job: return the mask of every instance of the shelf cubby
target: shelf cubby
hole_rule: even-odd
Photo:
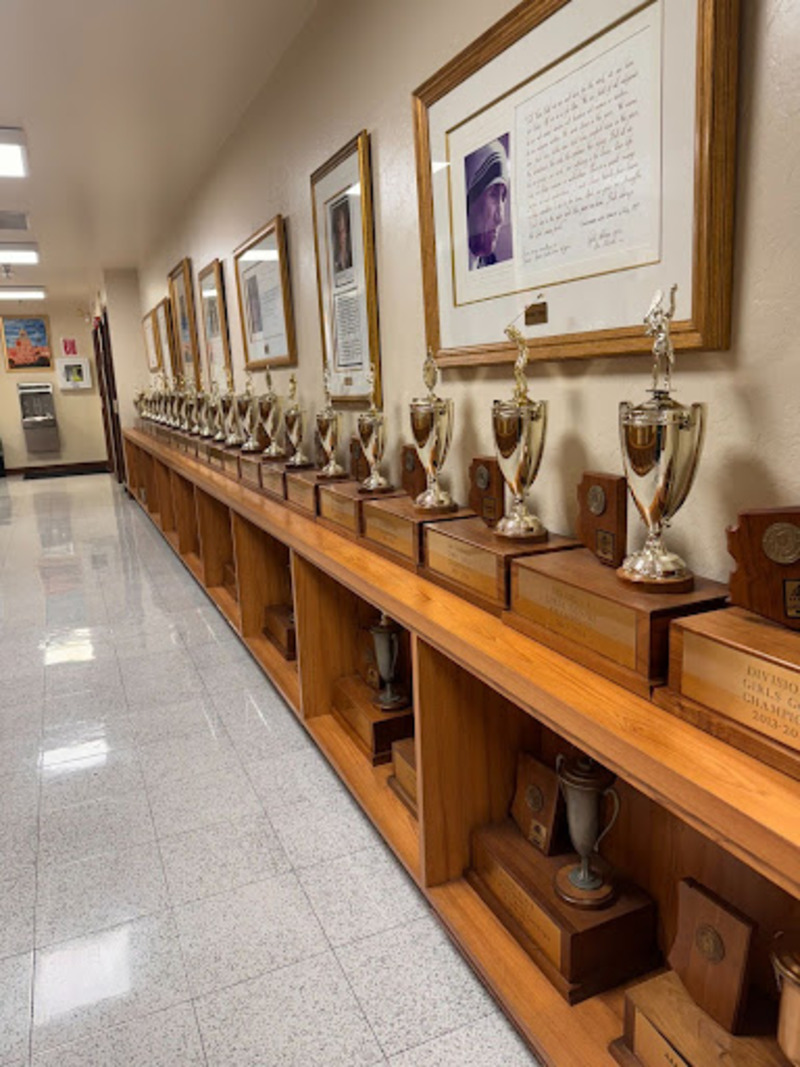
[[[236,630],[240,632],[241,622],[230,509],[215,497],[195,487],[195,498],[203,581],[209,595]]]

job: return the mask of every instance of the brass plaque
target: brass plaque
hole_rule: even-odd
[[[796,579],[786,579],[783,584],[784,586],[784,609],[787,618],[800,618],[800,580]]]
[[[517,572],[516,590],[512,594],[512,611],[577,643],[588,646],[616,662],[634,670],[636,666],[636,616],[633,610],[553,578],[521,567]]]
[[[687,630],[684,634],[680,689],[684,695],[795,750],[800,751],[800,672],[774,665],[754,654],[741,651]]]
[[[414,523],[400,519],[394,515],[372,508],[366,503],[364,509],[364,534],[365,538],[385,547],[416,563],[414,548],[414,540],[416,528]]]
[[[483,880],[514,919],[554,966],[560,970],[562,966],[562,945],[561,930],[529,894],[523,891],[518,884],[503,867],[496,863],[492,856],[487,856],[481,862],[479,872]]]
[[[488,599],[497,600],[497,573],[498,559],[486,550],[457,540],[433,529],[429,529],[425,532],[427,552],[427,566],[433,571]]]
[[[344,499],[324,487],[320,487],[319,494],[319,515],[334,524],[342,527],[352,533],[357,533],[357,506],[356,502]]]
[[[525,309],[525,325],[533,325],[546,324],[548,321],[548,305],[546,301],[541,301],[528,305]]]
[[[634,1017],[633,1051],[642,1067],[690,1067],[689,1063],[685,1060],[663,1036],[640,1010],[636,1007]]]
[[[315,511],[315,485],[307,480],[287,476],[286,481],[286,487],[287,499],[299,507],[313,514]]]

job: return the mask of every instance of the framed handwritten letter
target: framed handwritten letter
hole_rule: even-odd
[[[513,361],[517,349],[506,341],[503,329],[514,321],[524,332],[533,359],[562,359],[642,353],[650,350],[641,322],[655,290],[678,283],[678,307],[672,335],[678,349],[725,348],[729,345],[733,226],[738,0],[527,0],[420,87],[414,94],[419,203],[427,339],[443,366]]]
[[[248,239],[233,252],[239,305],[247,368],[252,369],[295,364],[297,359],[285,228],[282,216],[278,215]]]

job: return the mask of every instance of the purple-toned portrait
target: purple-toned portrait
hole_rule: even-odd
[[[465,169],[466,203],[470,270],[479,269],[510,260],[513,255],[510,215],[510,134],[505,133],[466,156],[464,161]]]

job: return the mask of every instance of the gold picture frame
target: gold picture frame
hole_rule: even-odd
[[[229,339],[227,308],[223,273],[221,261],[216,258],[198,273],[198,284],[200,311],[206,360],[206,368],[208,385],[211,389],[216,381],[222,390],[226,386],[228,379],[232,374],[232,360]],[[217,374],[218,370],[222,372],[222,378]]]
[[[252,370],[297,364],[297,353],[292,304],[286,229],[283,216],[277,215],[234,250],[233,256],[246,368]]]
[[[145,352],[148,370],[152,374],[157,374],[163,367],[163,355],[155,308],[150,310],[142,319],[142,325],[145,347]]]
[[[311,188],[323,365],[330,373],[331,394],[333,401],[341,404],[370,402],[374,394],[376,405],[381,405],[381,370],[369,133],[363,130],[311,175]],[[370,367],[374,383],[370,385]]]
[[[177,347],[174,334],[171,301],[169,297],[164,297],[153,310],[155,318],[155,333],[161,354],[161,368],[168,379],[175,380],[181,372]]]
[[[505,340],[504,327],[515,320],[525,332],[531,359],[556,360],[639,354],[651,351],[641,321],[655,290],[679,281],[678,312],[671,331],[677,350],[725,349],[730,345],[739,17],[739,0],[613,0],[613,19],[591,0],[525,0],[413,92],[413,100],[426,337],[442,367],[513,362],[517,348]],[[642,98],[659,123],[657,136],[643,118],[637,146],[653,165],[646,173],[658,185],[658,203],[643,195],[652,233],[651,256],[623,263],[634,243],[619,239],[619,265],[613,269],[601,269],[613,259],[610,248],[633,216],[583,234],[587,241],[583,269],[579,268],[578,246],[566,243],[547,245],[540,223],[555,218],[559,227],[580,206],[573,196],[558,219],[558,143],[540,120],[546,102],[555,116],[594,65],[624,42],[634,59],[649,35],[637,35],[639,25],[652,27],[658,36],[657,67],[652,73],[643,51],[639,59]],[[470,213],[486,187],[476,175],[501,185],[507,176],[506,197],[513,242],[504,262],[484,252],[501,230],[475,222]],[[644,171],[630,170],[628,187],[618,186],[630,197]],[[600,113],[600,105],[579,103],[590,124]],[[590,215],[574,222],[576,228],[597,220]],[[616,207],[598,219],[616,218]],[[580,180],[573,167],[567,181]]]
[[[202,372],[200,362],[191,265],[191,260],[186,256],[169,272],[168,280],[172,319],[173,336],[178,358],[179,372],[185,380],[192,378],[197,388],[202,388]]]

